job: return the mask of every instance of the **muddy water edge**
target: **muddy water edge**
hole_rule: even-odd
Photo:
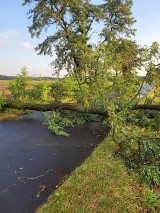
[[[96,122],[89,123],[82,125],[78,125],[73,128],[67,128],[67,132],[71,135],[68,137],[56,136],[48,130],[46,126],[42,125],[43,115],[39,112],[32,113],[34,114],[20,116],[16,118],[0,122],[0,198],[0,213],[33,213],[41,205],[46,201],[48,197],[71,171],[80,165],[86,157],[90,155],[94,148],[102,141],[106,134],[100,123]]]

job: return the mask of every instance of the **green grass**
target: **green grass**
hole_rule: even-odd
[[[128,213],[134,213],[141,212],[145,213],[154,212],[159,212],[158,207],[158,200],[153,196],[153,192],[149,190],[144,186],[140,185],[134,176],[128,174],[124,165],[123,161],[115,156],[114,153],[116,148],[114,143],[112,142],[110,138],[106,138],[100,145],[86,161],[80,167],[73,171],[69,178],[50,196],[47,203],[37,210],[37,213]],[[153,202],[155,204],[152,204],[152,199],[155,198]],[[147,199],[150,200],[149,205]]]

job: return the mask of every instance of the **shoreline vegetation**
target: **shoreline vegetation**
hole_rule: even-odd
[[[140,183],[138,179],[138,175],[134,173],[129,175],[124,162],[119,156],[115,154],[117,148],[111,137],[107,136],[102,142],[85,161],[68,176],[57,188],[49,197],[47,202],[42,205],[39,209],[37,209],[36,213],[68,213],[73,212],[77,213],[108,212],[130,212],[135,213],[139,212],[146,213],[155,213],[160,211],[160,200],[159,196],[160,190],[155,188],[150,189],[145,185]],[[14,109],[6,109],[6,111],[1,113],[0,121],[31,112],[31,111],[18,110]]]
[[[3,88],[0,94],[0,110],[4,110],[5,107],[10,108],[44,111],[55,110],[54,114],[47,113],[45,123],[47,128],[56,134],[67,136],[63,127],[75,126],[74,124],[85,121],[92,118],[93,109],[99,110],[103,115],[101,120],[106,127],[110,129],[109,134],[106,138],[87,160],[68,177],[49,198],[47,203],[37,210],[37,213],[111,213],[126,212],[135,213],[140,212],[145,213],[160,212],[160,148],[159,144],[160,138],[160,130],[159,126],[160,120],[160,62],[160,44],[155,40],[150,46],[138,44],[133,37],[136,32],[134,25],[136,21],[132,14],[133,0],[125,0],[121,1],[113,0],[96,3],[89,1],[49,1],[23,0],[23,6],[31,7],[27,17],[31,19],[29,30],[31,37],[38,38],[42,35],[44,30],[49,32],[47,36],[35,49],[39,55],[53,55],[53,46],[56,56],[50,64],[54,75],[59,75],[61,70],[66,70],[68,75],[49,83],[43,79],[38,83],[28,75],[27,67],[23,67],[20,74],[15,77],[9,84],[8,91],[11,95],[10,100],[4,98],[5,92]],[[146,71],[146,75],[142,78],[138,77],[138,70]],[[93,42],[91,31],[98,38]],[[101,28],[97,31],[95,23],[100,24]],[[77,115],[77,111],[81,113],[81,117]],[[9,103],[11,99],[15,104]],[[147,90],[146,85],[151,85]],[[49,31],[54,28],[54,32]]]
[[[117,146],[111,135],[106,137],[102,143],[94,150],[93,154],[86,159],[79,168],[78,168],[62,183],[57,187],[56,191],[51,194],[47,202],[40,207],[37,211],[37,213],[68,213],[72,212],[79,213],[90,213],[94,212],[96,213],[125,212],[138,213],[136,212],[149,213],[160,212],[160,198],[159,196],[160,192],[159,188],[154,187],[151,189],[140,182],[139,174],[132,174],[127,171],[127,167],[124,160],[120,156],[115,154],[117,150]],[[4,111],[0,113],[0,120],[2,120],[32,112],[27,110],[22,110],[3,108]],[[41,93],[47,90],[44,83],[42,82],[40,89],[36,83],[35,88],[39,95],[38,98],[42,98],[43,102],[46,100],[46,93]],[[54,99],[60,101],[65,98],[62,92],[58,97],[60,99]],[[143,117],[138,114],[136,118],[138,118],[142,120],[140,124],[143,124]],[[56,91],[52,95],[57,95],[57,87],[52,88]],[[58,88],[61,88],[62,85],[60,81]],[[19,92],[21,91],[16,88],[12,88]],[[4,92],[7,87],[6,83],[5,86]],[[131,132],[133,135],[133,130],[131,127]],[[116,136],[119,140],[119,135]],[[19,95],[23,96],[23,93]]]
[[[138,176],[128,173],[124,164],[124,161],[115,155],[116,146],[109,135],[94,151],[82,164],[82,165],[72,172],[72,174],[60,185],[56,191],[52,193],[48,199],[47,203],[43,204],[39,209],[37,209],[36,213],[68,213],[72,212],[77,213],[107,213],[111,213],[130,212],[134,213],[141,212],[145,213],[154,212],[160,212],[160,204],[158,200],[158,191],[156,196],[155,191],[148,188],[142,184],[138,180]]]
[[[49,83],[43,79],[38,83],[28,75],[27,67],[23,67],[20,74],[10,82],[6,92],[3,84],[0,90],[0,111],[10,108],[44,111],[55,110],[54,114],[47,114],[45,122],[48,129],[58,135],[66,135],[64,127],[74,126],[74,124],[91,119],[92,109],[100,110],[103,115],[101,120],[106,127],[110,129],[109,134],[106,138],[87,160],[66,179],[49,198],[47,203],[37,210],[37,213],[108,213],[133,212],[149,213],[160,212],[160,148],[159,144],[160,138],[160,130],[159,126],[160,120],[160,62],[160,44],[155,40],[150,46],[138,44],[133,38],[136,32],[134,25],[136,21],[132,14],[133,0],[125,0],[121,1],[113,0],[96,3],[89,1],[51,1],[23,0],[23,6],[31,7],[27,17],[31,19],[29,30],[31,37],[39,38],[44,30],[49,32],[47,36],[35,49],[39,55],[53,55],[53,46],[55,55],[51,64],[53,74],[59,75],[61,70],[66,70],[68,75]],[[147,74],[142,78],[138,77],[138,72],[141,68]],[[91,31],[98,38],[93,42]],[[97,31],[95,23],[100,24],[101,28]],[[82,116],[77,116],[77,107]],[[9,103],[11,99],[17,104]],[[150,85],[148,89],[143,86]],[[54,32],[49,31],[54,28]]]

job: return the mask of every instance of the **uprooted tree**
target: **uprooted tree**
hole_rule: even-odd
[[[49,86],[45,93],[45,101],[50,99],[46,97],[51,90],[55,97],[48,103],[43,104],[29,103],[33,94],[31,90],[25,93],[25,97],[21,97],[15,98],[16,103],[11,100],[6,101],[5,106],[46,111],[53,109],[76,111],[80,112],[97,113],[103,115],[103,123],[106,123],[110,128],[110,134],[117,145],[118,151],[125,160],[129,169],[134,169],[140,173],[142,178],[151,185],[160,185],[160,164],[159,129],[160,115],[159,111],[160,107],[160,72],[159,68],[160,48],[156,41],[149,47],[142,47],[130,38],[134,35],[135,31],[132,27],[135,21],[131,14],[132,0],[105,0],[97,6],[89,0],[24,0],[23,5],[32,4],[32,8],[29,12],[29,16],[32,20],[32,24],[29,28],[32,37],[39,37],[44,30],[47,31],[45,40],[36,47],[38,54],[47,54],[51,56],[55,52],[57,56],[56,60],[52,64],[56,73],[63,69],[68,70],[68,76],[55,85]],[[51,118],[47,123],[54,123],[56,130],[58,127],[55,119],[60,119],[60,110],[58,114]],[[141,78],[137,76],[137,72],[142,69],[146,71],[145,77]],[[44,87],[35,87],[34,91],[38,91],[41,95]],[[69,100],[69,103],[63,103],[64,99]],[[58,90],[60,95],[57,98]],[[93,41],[98,37],[95,42]]]

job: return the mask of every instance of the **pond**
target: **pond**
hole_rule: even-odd
[[[83,125],[78,125],[73,128],[67,128],[67,132],[71,135],[68,137],[56,136],[48,130],[46,126],[42,125],[43,114],[39,112],[34,113],[29,115],[25,115],[12,119],[0,122],[0,198],[0,213],[30,213],[35,212],[36,209],[46,201],[48,197],[56,188],[68,174],[83,162],[84,160],[102,140],[106,134],[101,125],[97,122],[88,123]]]

